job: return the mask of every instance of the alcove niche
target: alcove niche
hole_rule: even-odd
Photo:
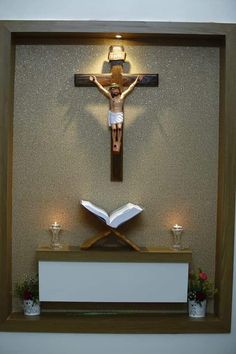
[[[2,331],[146,333],[230,332],[231,307],[234,211],[235,155],[234,131],[235,125],[235,25],[105,22],[27,22],[9,21],[1,23],[0,65],[1,83],[0,97],[1,111],[1,304],[0,312]],[[107,314],[96,312],[98,305],[93,306],[94,316],[82,315],[67,303],[63,312],[45,303],[42,315],[33,321],[24,317],[13,300],[12,285],[22,274],[36,267],[35,253],[38,245],[49,242],[48,227],[55,217],[66,226],[64,234],[65,242],[78,245],[101,227],[99,223],[79,211],[79,198],[91,199],[94,192],[91,186],[95,189],[98,197],[109,209],[114,209],[124,202],[122,192],[146,206],[146,214],[123,230],[142,246],[169,246],[171,241],[170,228],[176,221],[185,225],[184,245],[193,249],[193,265],[205,267],[215,281],[218,292],[210,314],[205,319],[194,321],[189,319],[184,309],[171,306],[146,306],[140,312],[135,304],[129,304],[126,311],[116,313],[117,304],[109,304]],[[105,124],[107,103],[94,88],[73,88],[73,74],[80,72],[107,72],[106,54],[109,46],[118,43],[114,35],[118,33],[123,35],[122,43],[127,53],[127,70],[133,73],[158,72],[160,80],[159,88],[138,88],[128,101],[125,112],[128,118],[125,127],[124,184],[115,184],[109,181],[109,141]],[[141,182],[151,176],[147,187],[140,189]],[[121,197],[115,202],[110,196],[114,192]],[[101,156],[94,159],[93,148]],[[83,125],[77,118],[81,116],[85,118]]]

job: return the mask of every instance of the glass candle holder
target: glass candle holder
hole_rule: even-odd
[[[173,236],[173,241],[172,248],[174,248],[176,250],[180,250],[182,247],[181,240],[182,236],[183,228],[182,226],[176,224],[176,225],[173,226],[171,230],[172,230]]]
[[[58,249],[56,248],[61,248],[62,246],[60,240],[60,234],[59,236],[61,229],[61,225],[60,225],[56,222],[51,225],[50,229],[52,233],[51,244],[51,248]]]

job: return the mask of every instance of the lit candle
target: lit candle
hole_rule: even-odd
[[[51,228],[56,229],[57,228],[61,228],[61,225],[59,224],[55,221],[51,226]]]
[[[176,250],[180,250],[182,248],[181,241],[181,235],[183,231],[183,227],[177,224],[176,224],[172,227],[173,239],[173,243],[172,247]]]
[[[51,226],[51,228],[50,228],[52,233],[51,246],[53,248],[61,248],[62,246],[60,242],[60,238],[59,234],[61,230],[61,225],[55,221]]]

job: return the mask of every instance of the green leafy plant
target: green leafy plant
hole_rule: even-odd
[[[208,275],[199,268],[197,272],[192,271],[189,275],[188,299],[191,301],[195,301],[200,304],[205,300],[210,299],[208,298],[213,298],[215,294],[217,291],[217,289],[215,289],[214,284],[208,279]]]
[[[22,280],[16,283],[15,288],[15,292],[16,296],[20,298],[22,300],[32,300],[34,304],[39,302],[39,283],[38,274],[37,274],[32,276],[26,275],[24,276]]]

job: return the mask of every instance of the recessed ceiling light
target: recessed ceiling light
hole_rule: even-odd
[[[118,39],[121,39],[122,37],[122,35],[118,34],[117,34],[114,36]]]

